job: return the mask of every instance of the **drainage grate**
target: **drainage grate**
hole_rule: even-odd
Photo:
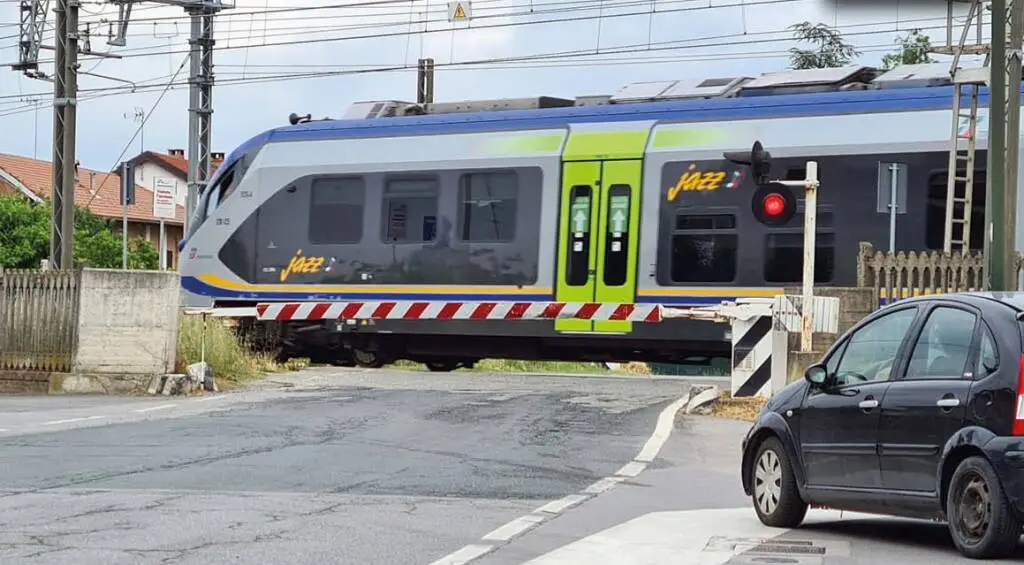
[[[804,555],[824,555],[827,548],[818,546],[788,543],[762,543],[750,549],[749,553],[795,554]]]

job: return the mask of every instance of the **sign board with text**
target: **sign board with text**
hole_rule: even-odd
[[[153,216],[160,219],[174,219],[176,210],[175,196],[176,188],[176,184],[173,179],[161,178],[154,178]]]

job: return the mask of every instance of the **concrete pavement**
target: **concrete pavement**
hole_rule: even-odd
[[[658,415],[686,394],[687,384],[677,381],[407,373],[387,372],[309,371],[211,402],[200,399],[0,399],[0,470],[0,563],[142,564],[147,563],[213,564],[247,562],[303,564],[348,563],[425,565],[458,551],[543,506],[553,516],[571,507],[582,492],[608,489],[607,476],[639,472],[637,454],[654,460],[653,445],[665,442],[665,425],[655,434]]]
[[[804,526],[794,530],[768,529],[758,522],[738,482],[739,442],[748,424],[712,418],[671,415],[689,385],[668,380],[427,373],[322,369],[275,377],[250,390],[208,397],[130,399],[67,397],[0,399],[0,488],[0,564],[213,564],[226,563],[471,565],[748,565],[779,561],[796,565],[864,565],[896,561],[909,565],[969,563],[954,551],[942,525],[858,514],[811,511]]]

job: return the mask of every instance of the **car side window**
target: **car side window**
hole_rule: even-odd
[[[917,308],[908,308],[884,315],[870,322],[858,330],[850,337],[834,374],[835,386],[841,386],[888,380],[900,346],[917,314]]]
[[[938,307],[931,312],[925,322],[913,348],[906,374],[906,379],[960,379],[964,378],[975,330],[977,319],[975,314],[958,308]]]
[[[999,365],[999,358],[997,345],[991,331],[986,325],[982,324],[982,333],[979,354],[974,372],[974,379],[980,379],[995,373]]]

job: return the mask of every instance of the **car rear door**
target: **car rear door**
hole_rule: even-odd
[[[937,476],[942,449],[948,439],[963,426],[970,391],[974,376],[974,362],[977,358],[981,313],[971,306],[953,302],[940,302],[930,306],[923,324],[919,326],[907,356],[881,404],[881,417],[879,427],[879,453],[883,489],[926,494],[938,492]]]

